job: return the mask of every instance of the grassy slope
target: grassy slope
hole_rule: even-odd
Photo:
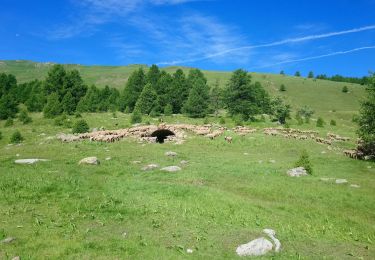
[[[0,245],[0,259],[18,255],[23,258],[84,259],[98,258],[169,259],[187,258],[186,248],[194,248],[194,253],[190,257],[196,259],[236,258],[234,251],[237,245],[245,243],[261,234],[261,230],[266,227],[275,228],[284,250],[276,257],[282,259],[298,258],[341,259],[356,257],[374,258],[375,224],[374,163],[352,160],[335,151],[328,150],[326,146],[309,141],[287,140],[276,137],[266,137],[260,133],[243,137],[235,136],[232,146],[219,139],[212,141],[200,137],[189,138],[185,145],[155,144],[142,145],[128,139],[111,144],[86,143],[63,144],[47,137],[70,130],[54,126],[51,120],[42,119],[41,114],[33,114],[34,123],[25,126],[16,121],[14,127],[4,128],[4,122],[0,121],[0,129],[4,138],[0,142],[0,236],[14,236],[18,238],[14,244]],[[328,126],[319,130],[322,136],[329,131],[355,138],[355,126],[351,121],[352,115],[358,111],[358,101],[364,94],[362,86],[274,75],[253,74],[254,80],[260,81],[272,95],[279,95],[278,86],[283,82],[288,90],[283,94],[295,109],[307,104],[316,110],[314,117],[321,116],[327,121],[334,119],[338,122],[336,127]],[[78,67],[86,82],[121,87],[134,67]],[[12,72],[21,81],[45,77],[48,67],[36,68],[34,63],[14,62],[0,66],[0,72]],[[315,170],[313,176],[302,178],[287,178],[284,171],[292,167],[302,149],[308,150]],[[109,129],[129,126],[129,116],[120,113],[117,120],[111,119],[110,113],[84,115],[91,127],[103,126]],[[189,164],[179,173],[143,172],[139,169],[147,163],[157,163],[163,166],[178,164],[179,160],[188,160]],[[320,181],[321,177],[346,178],[349,182],[361,185],[359,189]],[[14,165],[15,158],[34,158],[46,158],[52,161],[30,166]],[[22,146],[6,146],[14,129],[20,129],[26,140]],[[77,166],[78,160],[87,156],[98,156],[102,163],[99,167]],[[223,86],[231,73],[205,71],[211,84],[218,78]],[[165,119],[169,122],[202,123],[202,120],[174,117]],[[162,154],[170,149],[179,153],[178,159],[167,158]],[[291,120],[292,128],[316,129],[313,120],[310,125],[297,126]],[[342,85],[349,85],[350,93],[344,95],[341,91]],[[270,122],[252,124],[256,127],[271,126]],[[348,144],[338,144],[342,148],[355,146],[353,141]],[[131,164],[132,160],[142,160],[142,165]],[[103,160],[111,155],[112,161]],[[121,237],[123,232],[127,232],[126,238]],[[268,163],[271,158],[277,163]],[[167,68],[172,72],[177,68]]]
[[[202,137],[189,137],[184,145],[163,144],[148,144],[144,146],[132,140],[124,140],[110,144],[88,142],[64,144],[48,137],[70,130],[52,126],[52,120],[42,119],[41,114],[33,114],[34,123],[25,126],[16,121],[14,128],[1,128],[4,138],[0,142],[0,213],[1,217],[0,236],[14,236],[18,241],[8,245],[0,245],[0,258],[21,255],[22,259],[78,259],[112,259],[116,258],[127,259],[236,259],[235,248],[261,235],[261,230],[268,227],[276,230],[284,248],[276,259],[324,259],[348,259],[353,257],[374,258],[375,224],[374,163],[352,160],[337,152],[311,141],[288,140],[277,137],[266,137],[261,132],[244,137],[234,135],[234,144],[226,144],[222,137],[213,141]],[[293,166],[303,148],[308,150],[314,167],[314,175],[301,178],[290,178],[285,175],[286,170]],[[129,116],[118,113],[118,120],[111,119],[111,114],[84,114],[91,127],[103,126],[110,129],[129,125]],[[179,173],[144,172],[139,169],[148,163],[157,163],[162,166],[177,165],[180,160],[188,160],[189,164]],[[6,146],[13,129],[20,129],[26,140],[22,146]],[[358,184],[362,187],[358,189],[343,185],[319,181],[321,177],[346,178],[351,183]],[[18,158],[35,158],[48,158],[52,161],[31,165],[15,165],[13,161]],[[77,162],[85,156],[97,156],[103,163],[99,166],[78,166]],[[203,122],[179,117],[168,117],[167,122]],[[347,131],[338,126],[320,129],[322,136],[328,131]],[[169,158],[163,155],[168,150],[177,151],[178,159]],[[185,254],[188,247],[195,251],[192,255]],[[268,122],[252,126],[261,127],[271,124]],[[133,160],[141,160],[142,164],[132,164]],[[304,125],[305,128],[317,129],[311,125]],[[103,160],[108,156],[113,158],[109,161]],[[277,163],[269,163],[272,158]]]

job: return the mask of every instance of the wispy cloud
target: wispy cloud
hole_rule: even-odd
[[[282,40],[264,44],[254,45],[249,45],[236,48],[232,48],[221,51],[204,56],[195,58],[180,60],[171,61],[167,62],[159,62],[160,65],[169,65],[182,64],[200,61],[210,59],[230,53],[237,52],[243,50],[247,50],[261,48],[278,46],[293,43],[303,42],[308,41],[326,38],[342,35],[361,32],[375,29],[375,25],[370,25],[368,26],[360,27],[342,31],[330,32],[331,33],[318,34],[310,35],[302,37],[290,38]]]
[[[275,62],[255,67],[251,68],[252,69],[257,69],[262,68],[273,67],[278,65],[290,63],[294,63],[312,60],[324,58],[334,56],[347,54],[355,52],[373,49],[375,49],[375,46],[364,46],[366,47],[361,47],[343,51],[338,51],[320,55],[307,57],[303,58],[293,59],[286,59],[282,61],[278,62]]]

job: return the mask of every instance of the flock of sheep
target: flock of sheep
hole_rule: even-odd
[[[238,135],[242,136],[256,132],[257,129],[240,126],[231,129],[221,126],[214,126],[210,124],[204,125],[180,124],[167,124],[163,123],[157,126],[153,125],[147,125],[137,126],[125,129],[111,130],[101,130],[89,133],[85,133],[77,135],[69,135],[61,134],[57,137],[64,142],[69,142],[87,139],[91,141],[108,142],[114,142],[126,137],[132,137],[137,139],[141,142],[155,143],[157,141],[157,137],[152,134],[159,130],[167,130],[174,133],[165,137],[165,142],[174,142],[178,144],[182,144],[186,138],[185,130],[191,132],[197,135],[204,136],[210,139],[214,139],[222,135],[228,131],[232,131]],[[305,140],[312,139],[318,143],[330,146],[335,142],[340,141],[349,141],[350,138],[341,136],[333,133],[327,133],[326,138],[319,137],[317,131],[277,127],[279,128],[263,128],[263,134],[271,136],[278,136],[286,138],[293,138],[299,140]],[[360,159],[361,155],[359,151],[355,150],[343,150],[345,155],[355,159]],[[224,136],[224,138],[228,143],[232,143],[233,137],[229,136]]]

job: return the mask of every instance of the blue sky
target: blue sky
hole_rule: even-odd
[[[324,1],[290,0],[286,1],[206,0],[101,0],[29,1],[1,0],[0,17],[0,59],[24,59],[44,62],[73,63],[89,65],[117,65],[138,64],[181,65],[213,70],[231,70],[242,68],[251,71],[279,73],[280,69],[292,75],[297,69],[304,74],[311,70],[318,74],[340,74],[350,76],[362,76],[375,69],[375,0],[350,0]]]

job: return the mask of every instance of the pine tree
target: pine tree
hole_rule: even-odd
[[[14,96],[9,93],[4,95],[0,98],[0,119],[3,119],[14,118],[18,111],[17,105],[17,101],[15,100]]]
[[[187,114],[189,117],[198,118],[202,118],[206,116],[208,112],[209,96],[209,90],[207,85],[207,81],[202,72],[198,68],[190,71],[188,78],[188,81],[191,85],[191,87],[188,98],[183,108],[183,112]]]
[[[308,74],[308,78],[314,78],[314,74],[313,71],[310,71]]]
[[[285,75],[285,74],[284,70],[281,70],[280,73],[280,75]]]
[[[18,118],[23,124],[27,124],[32,122],[32,118],[30,117],[25,109],[22,109],[20,112],[19,116],[18,114]]]
[[[295,72],[295,77],[300,77],[301,75],[302,74],[298,71]]]
[[[77,120],[74,125],[72,131],[74,133],[85,133],[89,131],[89,127],[87,123],[84,119],[79,119],[81,120]]]
[[[160,75],[159,79],[155,87],[156,92],[158,96],[158,105],[160,109],[160,112],[163,112],[164,107],[170,102],[171,102],[173,87],[172,88],[173,81],[173,77],[169,74],[164,71],[162,71]]]
[[[58,64],[52,66],[52,68],[48,71],[48,75],[47,75],[44,86],[45,95],[49,95],[53,93],[57,93],[59,98],[59,100],[63,98],[64,82],[65,82],[66,72],[63,66]]]
[[[84,83],[82,79],[78,70],[67,71],[64,78],[63,89],[62,93],[63,97],[65,96],[67,92],[71,92],[73,98],[74,106],[75,108],[80,100],[80,99],[84,97],[88,89],[87,87]]]
[[[73,97],[70,91],[68,91],[63,98],[61,104],[63,111],[68,114],[71,115],[75,112],[76,108],[76,105]]]
[[[48,97],[47,102],[43,110],[44,116],[46,118],[52,118],[56,116],[61,114],[62,112],[61,104],[60,104],[58,95],[57,93],[53,93]]]
[[[284,84],[281,84],[279,90],[279,91],[284,92],[286,91],[286,88]]]
[[[130,112],[132,112],[138,99],[138,98],[142,91],[145,85],[146,79],[144,72],[142,68],[140,68],[132,73],[129,78],[127,82],[121,97],[120,106],[120,111],[124,111],[126,107],[128,107]]]
[[[136,110],[143,114],[149,114],[153,108],[154,108],[157,103],[157,96],[156,92],[153,87],[151,83],[148,83],[143,89],[141,94],[138,99],[136,104],[135,107]]]
[[[160,75],[160,71],[157,65],[152,65],[147,73],[146,77],[147,83],[149,83],[155,88],[156,85],[159,79]]]
[[[358,148],[366,155],[370,155],[375,156],[375,112],[374,114],[375,108],[375,72],[368,80],[368,85],[366,89],[367,93],[367,100],[361,103],[360,116],[358,123],[359,127],[358,131],[359,137],[363,140],[363,144]]]
[[[175,113],[180,113],[184,103],[187,99],[189,94],[189,90],[190,88],[186,78],[183,71],[179,69],[173,74],[173,78],[169,88],[167,98],[168,102],[172,105],[174,114]]]
[[[222,90],[219,86],[219,80],[216,80],[214,85],[210,93],[210,108],[215,115],[216,116],[218,116],[219,112],[219,109],[222,108],[222,103],[223,95]]]

